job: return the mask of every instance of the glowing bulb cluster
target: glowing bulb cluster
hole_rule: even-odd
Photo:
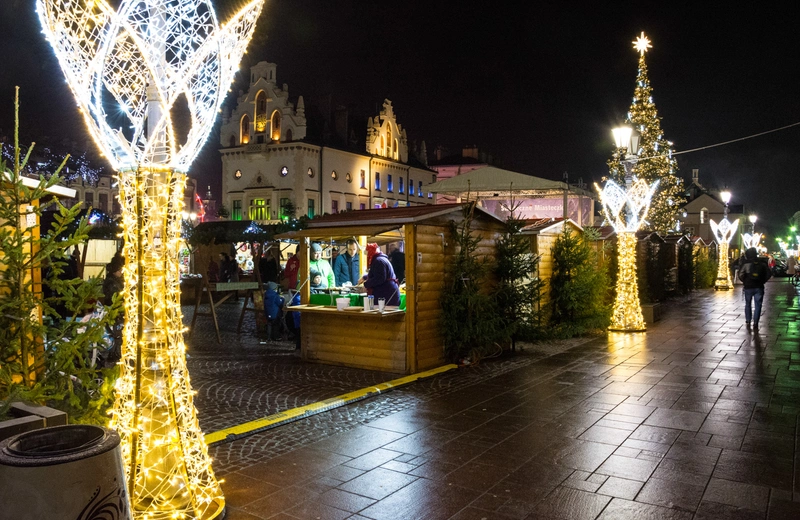
[[[618,271],[615,301],[609,330],[628,332],[642,331],[646,329],[639,298],[636,268],[636,249],[637,239],[635,234],[645,222],[652,197],[658,185],[658,180],[650,185],[641,179],[634,182],[626,191],[609,179],[602,191],[595,185],[600,197],[605,218],[614,228],[618,237]]]
[[[122,217],[126,321],[112,423],[120,435],[132,516],[138,519],[190,518],[207,520],[224,514],[225,501],[214,473],[195,409],[186,361],[180,300],[179,253],[186,171],[207,138],[262,8],[264,0],[250,0],[228,24],[219,28],[210,0],[122,0],[117,12],[104,0],[36,0],[39,16],[95,141],[118,171]],[[177,103],[185,104],[190,114],[190,126],[183,142],[177,142],[171,113]]]

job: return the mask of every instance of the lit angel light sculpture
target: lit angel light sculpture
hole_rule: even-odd
[[[752,235],[749,233],[744,233],[742,236],[742,240],[744,248],[748,249],[752,247],[758,249],[759,247],[762,234],[760,233],[753,233]]]
[[[713,219],[709,219],[710,226],[713,232],[719,248],[718,255],[718,271],[715,286],[715,290],[728,290],[733,288],[728,262],[729,252],[729,243],[735,234],[738,227],[739,219],[735,219],[732,224],[726,217],[717,224]]]
[[[206,140],[253,31],[265,0],[251,0],[225,25],[219,26],[210,0],[122,0],[117,12],[104,0],[36,0],[41,25],[56,54],[94,140],[118,172],[122,210],[126,321],[112,425],[120,432],[133,518],[215,518],[224,513],[224,498],[215,477],[193,403],[193,395],[186,366],[180,298],[178,252],[186,172]],[[190,129],[181,139],[173,129],[172,113],[184,106],[190,117]]]
[[[615,300],[609,330],[627,332],[645,331],[646,328],[638,294],[638,286],[636,270],[636,233],[645,222],[652,197],[658,185],[658,180],[651,185],[640,179],[635,182],[626,190],[609,179],[602,190],[595,184],[596,189],[599,193],[605,218],[614,228],[618,237],[618,273]]]

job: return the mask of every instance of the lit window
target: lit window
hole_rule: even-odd
[[[380,172],[376,172],[375,175],[375,190],[381,191],[380,175]]]
[[[398,180],[398,184],[399,184],[398,188],[398,192],[401,194],[405,193],[404,192],[404,180],[401,176]]]
[[[387,176],[387,190],[388,192],[392,192],[393,190],[393,183],[392,176],[393,175],[389,174]]]
[[[243,115],[241,120],[240,139],[241,144],[248,144],[250,136],[249,134],[250,122],[249,116],[246,114]]]
[[[366,209],[366,205],[364,203],[360,203],[359,205],[359,209],[361,210],[365,210]]]
[[[312,178],[313,178],[314,174],[314,172],[312,168],[310,166],[307,170],[307,175]]]
[[[418,196],[423,197],[424,195],[423,190],[423,186],[422,181],[419,181],[418,188]]]
[[[280,171],[280,175],[283,176],[287,176],[289,172],[288,168],[285,166],[283,166]]]
[[[308,209],[307,216],[312,219],[315,215],[315,201],[312,199],[308,199]]]
[[[338,175],[336,171],[334,169],[331,174],[331,178],[334,180],[336,180],[338,179]]]
[[[414,195],[415,194],[414,187],[414,182],[412,178],[411,180],[410,178],[408,187],[409,189],[409,193],[410,195]]]
[[[290,215],[290,210],[291,202],[289,198],[281,198],[279,202],[280,206],[280,219],[282,220],[294,215]]]
[[[360,175],[360,188],[365,189],[366,189],[366,174],[364,170],[361,170]]]
[[[273,141],[279,142],[281,137],[281,113],[277,110],[275,110],[272,115],[271,122],[271,137]]]
[[[257,220],[261,221],[265,220],[269,220],[269,206],[265,199],[258,198],[251,200],[249,210],[249,216],[250,220]]]
[[[708,216],[708,209],[706,208],[702,208],[700,212],[700,224],[704,224]]]
[[[338,200],[332,200],[331,203],[331,209],[333,214],[337,214],[339,211],[339,204]]]
[[[232,200],[232,206],[231,219],[238,221],[242,220],[242,200]]]

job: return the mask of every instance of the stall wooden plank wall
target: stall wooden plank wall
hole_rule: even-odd
[[[304,356],[306,360],[373,370],[380,370],[399,373],[406,373],[406,334],[403,316],[370,317],[368,318],[343,312],[329,314],[315,313],[301,315],[301,332],[303,336]]]
[[[409,264],[414,266],[413,273],[416,285],[414,300],[414,320],[416,345],[412,346],[416,359],[413,371],[419,371],[438,366],[445,362],[444,355],[444,344],[441,328],[442,310],[440,300],[445,289],[446,269],[456,251],[455,241],[452,237],[448,218],[440,222],[420,224],[415,229],[415,251],[407,251],[407,274]],[[488,257],[493,258],[496,254],[496,242],[501,232],[499,222],[487,224],[478,219],[474,219],[472,228],[473,236],[481,236],[475,254],[479,257]],[[422,253],[421,262],[418,262],[417,253]]]

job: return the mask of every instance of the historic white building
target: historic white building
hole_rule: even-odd
[[[289,101],[288,85],[277,87],[276,64],[261,62],[251,68],[250,86],[247,92],[241,94],[233,111],[224,116],[220,134],[223,178],[221,202],[229,211],[231,220],[277,221],[286,215],[286,208],[293,207],[296,216],[307,215],[311,217],[319,214],[371,208],[431,204],[435,201],[425,187],[436,180],[436,173],[410,154],[406,131],[398,124],[391,102],[385,99],[381,113],[368,119],[365,139],[357,140],[346,134],[343,141],[366,143],[365,148],[352,150],[323,143],[315,143],[306,137],[307,123],[303,96],[298,98],[296,105]]]
[[[83,202],[83,209],[95,208],[112,217],[120,216],[121,209],[118,197],[119,193],[118,184],[115,178],[109,175],[101,175],[95,183],[91,183],[79,178],[67,183],[67,187],[76,190],[75,198],[62,201],[68,208],[79,202]],[[184,193],[184,208],[187,213],[196,213],[201,210],[197,195],[197,180],[187,177],[186,187]]]

